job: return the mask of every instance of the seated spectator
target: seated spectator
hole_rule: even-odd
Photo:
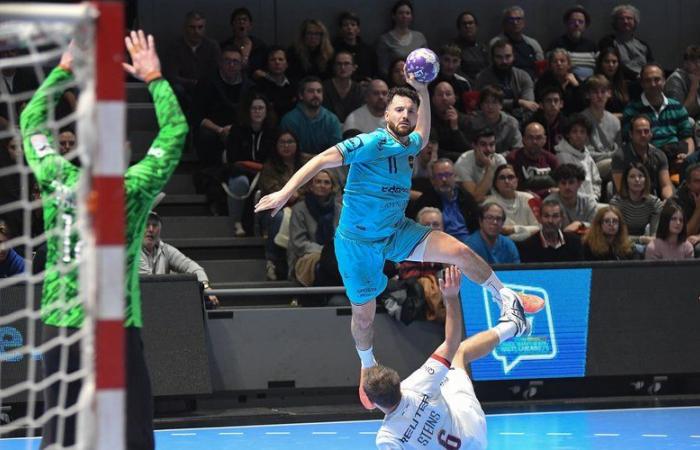
[[[66,128],[61,130],[58,137],[58,142],[59,146],[58,148],[60,155],[64,156],[76,148],[76,136],[74,132],[70,128]]]
[[[30,93],[35,91],[39,85],[35,71],[31,66],[3,66],[0,70],[1,77],[0,81],[3,81],[6,89],[2,90],[3,94],[16,95],[25,94],[24,100],[18,98],[13,104],[5,100],[0,103],[0,129],[8,129],[13,125],[19,128],[19,116],[21,111],[27,103]],[[20,54],[16,48],[7,48],[7,43],[0,53],[0,59],[6,62],[12,58],[16,57]],[[65,95],[74,95],[72,90],[67,90]]]
[[[281,117],[288,112],[294,107],[297,96],[297,91],[296,87],[289,79],[286,74],[288,66],[286,52],[282,47],[276,46],[269,46],[267,56],[267,64],[265,70],[259,69],[253,74],[256,80],[256,89],[265,95],[272,104],[277,117]]]
[[[527,115],[531,114],[539,109],[539,105],[535,101],[533,80],[528,73],[518,68],[513,66],[514,57],[513,52],[513,46],[505,40],[499,40],[491,44],[491,65],[481,71],[476,78],[475,90],[481,90],[487,85],[494,85],[500,87],[504,93],[504,110],[521,121]]]
[[[610,47],[614,47],[619,51],[621,56],[619,62],[623,71],[625,78],[629,80],[637,80],[643,67],[654,60],[651,51],[650,45],[639,39],[635,34],[640,18],[640,13],[638,9],[632,5],[628,4],[614,6],[611,14],[614,33],[606,36],[600,41],[598,46],[601,50]]]
[[[621,212],[614,206],[604,206],[597,211],[592,221],[589,229],[583,239],[584,260],[588,261],[615,260],[625,260],[632,259],[634,255],[632,243],[628,236],[627,227],[623,219]]]
[[[470,142],[474,143],[476,135],[483,129],[488,127],[495,133],[496,145],[496,152],[506,157],[513,149],[522,147],[522,138],[519,127],[518,121],[512,116],[503,111],[503,91],[496,86],[487,85],[481,90],[478,105],[478,110],[475,114],[468,117],[467,127],[468,126],[467,136]]]
[[[464,242],[469,234],[477,228],[478,204],[470,194],[456,183],[454,166],[451,160],[444,158],[440,158],[431,165],[431,179],[432,189],[427,190],[416,201],[411,203],[407,209],[407,217],[415,217],[417,212],[428,206],[438,208],[443,214],[444,231],[461,241]]]
[[[364,98],[365,104],[354,110],[347,116],[343,125],[343,132],[352,129],[357,129],[364,133],[368,133],[377,129],[386,127],[385,112],[386,112],[388,93],[388,86],[383,80],[375,79],[368,84]]]
[[[474,149],[466,152],[460,156],[455,164],[455,170],[458,180],[464,189],[472,195],[477,202],[481,203],[490,194],[494,181],[494,176],[497,168],[506,164],[506,161],[503,155],[496,153],[496,139],[495,134],[492,129],[487,127],[481,129],[475,137]]]
[[[311,180],[303,200],[296,203],[292,208],[289,230],[289,241],[287,249],[288,279],[298,281],[305,286],[314,286],[316,267],[320,260],[322,249],[333,239],[340,215],[341,207],[340,201],[337,195],[339,186],[331,172],[327,170],[321,170]]]
[[[431,169],[432,165],[438,158],[439,145],[435,136],[431,134],[426,145],[418,154],[414,160],[413,169],[411,191],[411,200],[415,200],[420,197],[423,193],[431,190]]]
[[[363,41],[360,35],[360,18],[353,12],[346,11],[340,14],[338,21],[339,32],[338,37],[332,42],[336,52],[345,51],[350,52],[353,56],[357,69],[353,75],[353,79],[359,82],[369,82],[374,76],[378,74],[376,53],[373,47]]]
[[[195,274],[199,282],[203,285],[204,289],[209,289],[209,279],[206,273],[202,267],[194,261],[188,258],[177,249],[161,240],[162,221],[159,215],[152,211],[148,216],[144,237],[142,242],[141,255],[139,269],[139,274],[154,275],[168,274],[172,272],[188,274]],[[209,301],[215,306],[219,304],[217,297],[213,295],[208,297]]]
[[[683,209],[687,233],[689,242],[696,248],[696,255],[700,250],[700,212],[700,164],[696,163],[686,167],[686,174],[684,183],[679,188],[674,199]]]
[[[293,83],[310,76],[317,77],[322,79],[327,77],[330,71],[334,52],[326,27],[320,20],[312,19],[307,19],[302,22],[295,40],[292,46],[288,49],[287,54],[289,66],[287,73]]]
[[[241,104],[240,119],[240,124],[232,128],[227,143],[227,163],[228,209],[229,215],[233,221],[236,236],[240,237],[246,234],[243,223],[252,224],[252,209],[245,213],[251,217],[243,218],[246,201],[250,194],[250,185],[255,176],[261,169],[263,163],[274,150],[274,145],[276,118],[267,100],[262,94],[254,93]]]
[[[676,100],[685,107],[690,117],[696,120],[700,117],[700,106],[698,94],[698,89],[700,81],[700,46],[692,45],[686,48],[683,55],[683,66],[675,70],[667,79],[664,88],[664,92],[667,97]]]
[[[562,262],[577,261],[582,260],[582,249],[580,237],[576,233],[562,232],[563,215],[561,205],[558,201],[546,200],[542,203],[540,212],[541,224],[541,231],[533,235],[527,239],[517,244],[522,263]]]
[[[469,148],[469,143],[467,137],[467,116],[456,109],[456,98],[455,93],[451,85],[447,82],[439,82],[433,91],[431,98],[431,110],[432,114],[431,127],[439,143],[440,157],[446,157],[454,161],[465,151]]]
[[[552,170],[557,168],[559,164],[555,155],[544,150],[543,146],[546,140],[544,127],[540,124],[536,122],[531,122],[525,127],[523,137],[523,148],[515,150],[508,155],[507,160],[515,169],[518,179],[518,183],[521,189],[533,192],[542,198],[546,197],[551,189],[555,184],[550,174]]]
[[[397,58],[390,63],[389,69],[389,73],[386,77],[388,85],[390,89],[394,87],[407,87],[408,84],[405,78],[404,68],[405,66],[405,58]]]
[[[693,137],[693,132],[686,109],[676,100],[667,98],[663,93],[665,81],[663,70],[660,66],[651,63],[642,69],[640,81],[643,92],[640,100],[632,102],[625,108],[622,123],[624,133],[629,132],[631,119],[642,114],[646,115],[651,119],[652,144],[666,153],[672,170],[676,166],[682,164],[687,156],[693,153],[695,149],[695,145]]]
[[[600,199],[602,181],[596,164],[591,155],[587,144],[589,140],[591,126],[587,119],[579,114],[575,114],[568,120],[564,130],[564,138],[555,148],[557,155],[560,164],[570,163],[579,165],[585,170],[585,179],[580,189],[580,194],[591,196],[596,200]]]
[[[630,100],[630,94],[628,88],[628,83],[623,74],[623,71],[620,65],[620,52],[614,47],[608,47],[600,51],[596,59],[595,74],[604,76],[610,83],[611,87],[611,97],[606,106],[606,110],[615,115],[618,119],[622,119],[623,112]]]
[[[439,82],[447,82],[452,86],[456,99],[456,103],[455,107],[461,112],[465,112],[464,105],[462,99],[464,93],[471,90],[471,83],[464,77],[456,72],[460,69],[461,53],[460,48],[453,44],[446,44],[441,47],[437,54],[439,58],[440,68],[439,72],[435,80],[430,83],[429,90],[432,92]]]
[[[164,54],[163,63],[163,72],[172,85],[173,89],[185,111],[191,112],[192,103],[197,83],[201,80],[214,74],[217,70],[220,57],[220,49],[217,43],[206,36],[206,20],[202,13],[195,11],[191,11],[186,14],[183,29],[183,36],[171,44]]]
[[[542,125],[545,129],[545,134],[546,138],[544,148],[548,153],[555,154],[555,147],[563,139],[563,127],[567,119],[562,112],[564,104],[561,88],[557,86],[546,86],[539,91],[538,103],[541,108],[532,115],[528,122],[536,122]]]
[[[438,273],[443,269],[443,264],[430,262],[408,261],[403,261],[398,264],[398,277],[402,280],[413,278],[417,278],[430,275],[437,277]],[[417,213],[416,220],[419,224],[432,228],[433,230],[444,231],[442,212],[438,209],[433,207],[424,207]]]
[[[298,87],[298,101],[296,107],[284,116],[281,121],[280,128],[291,131],[298,137],[302,149],[308,154],[317,154],[338,143],[341,139],[341,127],[337,116],[322,106],[324,95],[321,80],[315,77],[308,77],[301,80]]]
[[[383,34],[378,38],[376,46],[377,47],[378,67],[379,73],[385,76],[388,75],[391,62],[398,58],[405,59],[411,51],[420,48],[427,47],[427,41],[425,37],[421,32],[410,29],[413,19],[413,14],[414,10],[412,2],[408,0],[398,0],[393,5],[391,11],[391,17],[393,25],[391,30]]]
[[[612,155],[621,147],[621,126],[618,118],[605,109],[612,94],[610,82],[603,75],[593,75],[585,82],[584,89],[589,105],[581,114],[589,121],[592,126],[589,138],[590,152],[598,167],[603,182],[610,180]]]
[[[250,34],[253,27],[253,19],[249,10],[243,6],[235,9],[231,14],[230,19],[230,24],[232,32],[232,36],[221,43],[221,49],[230,46],[240,49],[242,60],[242,68],[248,75],[252,75],[256,70],[264,68],[267,54],[266,44],[260,39]]]
[[[571,58],[568,52],[560,47],[549,52],[549,67],[540,77],[535,85],[535,94],[536,98],[542,98],[542,90],[546,87],[556,86],[560,88],[563,95],[563,114],[568,115],[579,112],[584,108],[580,87],[582,82],[572,71]]]
[[[650,144],[652,138],[651,121],[647,116],[643,115],[630,119],[629,143],[624,145],[613,154],[611,166],[613,179],[616,191],[621,189],[623,172],[631,163],[640,162],[645,166],[649,175],[651,184],[651,193],[663,200],[669,198],[674,194],[670,178],[668,160],[666,156],[662,151]]]
[[[25,263],[21,256],[12,248],[7,248],[5,244],[11,237],[9,228],[6,223],[0,220],[0,279],[22,274],[25,269]]]
[[[631,239],[636,243],[646,245],[652,240],[657,230],[660,212],[663,205],[659,198],[650,193],[650,178],[645,166],[638,161],[629,165],[624,172],[620,191],[610,201],[610,205],[619,209],[622,215],[622,220],[627,227]]]
[[[335,114],[341,123],[344,122],[348,114],[358,108],[363,104],[363,94],[362,89],[359,83],[353,81],[353,75],[357,67],[354,62],[353,55],[349,52],[345,51],[341,51],[336,53],[333,59],[333,77],[323,82],[323,106]]]
[[[589,228],[597,209],[597,204],[594,198],[583,194],[578,191],[585,179],[585,171],[579,164],[568,164],[563,164],[553,171],[552,175],[556,182],[558,190],[549,195],[545,200],[552,200],[557,201],[562,205],[564,231],[582,234]]]
[[[254,84],[246,77],[242,70],[242,57],[239,48],[227,47],[222,48],[218,70],[212,75],[198,82],[194,100],[194,117],[198,126],[195,136],[195,145],[200,162],[203,167],[219,166],[222,162],[223,151],[232,125],[236,118],[240,99],[244,98]]]
[[[506,219],[503,226],[502,233],[516,242],[525,240],[540,230],[540,225],[532,209],[538,201],[532,194],[517,190],[517,179],[513,165],[502,165],[496,169],[492,194],[485,199],[483,203],[496,203],[504,209]]]
[[[561,36],[550,44],[548,51],[560,48],[565,49],[571,57],[571,67],[572,71],[579,79],[584,80],[593,75],[593,70],[595,66],[595,57],[599,47],[592,41],[583,36],[586,29],[590,26],[591,20],[590,16],[586,9],[580,5],[576,5],[566,10],[563,16],[563,21],[566,28],[565,34]]]
[[[280,130],[275,139],[275,150],[269,155],[262,168],[259,184],[262,196],[275,192],[281,189],[298,169],[310,159],[311,155],[303,153],[296,136],[290,130]],[[281,229],[284,215],[291,214],[291,207],[304,197],[302,188],[291,196],[285,208],[290,207],[289,211],[281,211],[273,217],[266,211],[259,214],[263,230],[263,234],[266,238],[265,252],[267,261],[267,278],[272,281],[285,278],[288,271],[284,267],[286,263],[286,254],[285,247],[277,243],[285,244],[288,239],[288,230]]]
[[[692,244],[686,240],[687,235],[684,217],[682,208],[672,200],[668,200],[665,204],[661,212],[655,239],[647,245],[645,253],[645,259],[650,260],[668,260],[689,259],[693,258],[694,253]]]
[[[488,66],[489,52],[485,45],[477,40],[478,28],[478,21],[476,16],[469,11],[464,11],[458,16],[457,21],[458,36],[454,39],[453,43],[461,49],[461,72],[473,85],[479,72]]]
[[[540,44],[533,38],[523,33],[526,26],[525,11],[519,6],[511,6],[503,10],[502,21],[502,26],[503,32],[491,40],[490,45],[493,46],[496,41],[504,39],[513,46],[514,54],[514,66],[527,72],[529,76],[533,79],[537,78],[537,73],[536,62],[544,60],[544,53]]]
[[[520,263],[520,257],[517,249],[513,241],[507,237],[503,235],[503,226],[506,219],[506,215],[504,209],[499,205],[495,203],[486,203],[480,208],[479,223],[479,230],[469,235],[465,242],[470,248],[489,264],[507,264]]]

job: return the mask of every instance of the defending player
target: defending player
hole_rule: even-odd
[[[149,374],[145,362],[140,332],[142,325],[138,265],[143,229],[154,199],[164,186],[178,164],[188,130],[185,118],[170,86],[162,77],[153,37],[139,30],[124,39],[133,64],[124,64],[125,71],[146,83],[153,98],[160,130],[144,159],[127,170],[124,178],[126,223],[126,297],[125,326],[127,401],[127,449],[154,449],[153,409]],[[45,228],[48,233],[46,271],[41,304],[41,317],[44,325],[42,339],[45,343],[61,335],[73,336],[84,323],[84,309],[78,298],[79,285],[78,272],[80,237],[73,227],[76,216],[75,191],[82,170],[60,156],[48,125],[49,106],[62,94],[64,84],[72,78],[73,58],[70,49],[62,56],[59,66],[50,73],[22,113],[20,121],[27,161],[39,183],[44,209]],[[75,443],[76,415],[62,422],[55,415],[43,426],[41,448],[51,445],[69,446]],[[68,354],[67,369],[69,373],[79,370],[81,366],[80,343],[53,347],[44,354],[43,373],[45,379],[60,370],[62,351]],[[76,403],[81,387],[81,381],[69,382],[65,400],[58,404],[62,398],[60,381],[53,383],[44,391],[45,409],[56,407],[67,408]],[[109,208],[107,201],[98,198],[98,207]],[[60,235],[51,230],[61,230]]]
[[[462,322],[459,303],[460,272],[452,265],[445,270],[444,281],[439,282],[446,309],[445,340],[422,366],[402,382],[395,370],[378,365],[368,370],[364,383],[364,389],[368,397],[386,415],[376,439],[376,446],[382,450],[415,449],[440,450],[448,449],[477,450],[486,448],[487,441],[485,417],[466,370],[467,364],[490,353],[498,344],[515,336],[520,336],[529,332],[529,325],[524,315],[524,311],[518,299],[509,293],[503,293],[501,316],[496,326],[460,342],[462,334]]]
[[[351,330],[362,365],[361,380],[368,368],[376,364],[373,353],[373,324],[376,307],[376,296],[386,288],[387,280],[382,271],[385,260],[399,261],[408,260],[454,264],[471,280],[489,289],[496,302],[500,301],[501,293],[505,288],[488,265],[468,247],[450,235],[420,225],[405,217],[404,212],[409,200],[413,159],[426,144],[430,130],[430,103],[427,85],[417,82],[412,75],[405,74],[407,81],[415,90],[394,87],[390,92],[385,117],[388,127],[348,139],[314,157],[298,171],[281,190],[263,197],[256,207],[256,212],[271,209],[273,215],[283,208],[292,194],[322,169],[350,164],[350,169],[345,188],[340,222],[335,235],[335,248],[340,272],[352,305]],[[544,301],[533,296],[521,295],[521,301],[526,302],[526,309],[540,310]],[[366,408],[373,409],[373,405],[364,396],[360,381],[360,399]]]

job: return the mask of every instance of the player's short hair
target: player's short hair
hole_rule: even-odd
[[[367,370],[363,388],[369,400],[375,404],[384,408],[390,408],[398,404],[401,399],[400,378],[397,372],[393,369],[380,365],[375,365]]]
[[[565,163],[557,167],[552,173],[552,178],[557,182],[573,179],[575,179],[581,182],[585,180],[586,175],[585,171],[581,165],[569,163]]]
[[[390,104],[395,96],[407,97],[413,101],[417,108],[420,106],[420,99],[416,91],[411,88],[405,87],[394,87],[389,90],[387,101],[387,105]]]

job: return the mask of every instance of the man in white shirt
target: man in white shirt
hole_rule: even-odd
[[[459,303],[459,294],[461,273],[455,266],[445,268],[444,279],[439,281],[446,309],[445,340],[422,366],[401,383],[397,371],[377,364],[369,370],[363,386],[368,398],[386,415],[376,438],[377,448],[381,450],[406,449],[431,449],[438,450],[448,448],[478,450],[485,449],[487,444],[486,419],[466,370],[467,364],[490,353],[500,343],[511,338],[528,334],[530,327],[518,297],[507,289],[502,289],[501,315],[497,325],[460,342],[462,334],[462,322]]]
[[[455,164],[455,172],[464,189],[470,193],[474,197],[477,202],[482,202],[489,194],[493,185],[495,172],[498,167],[506,164],[506,159],[500,154],[496,152],[496,143],[495,132],[489,128],[484,128],[475,134],[474,149],[463,153],[457,160]]]
[[[356,129],[364,133],[369,133],[379,128],[383,128],[387,125],[384,116],[387,105],[388,87],[383,80],[375,79],[370,82],[365,95],[365,104],[351,112],[347,117],[343,125],[343,132],[353,129]]]

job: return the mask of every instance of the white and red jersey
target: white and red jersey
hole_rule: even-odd
[[[381,450],[408,449],[447,450],[480,450],[485,448],[486,438],[485,418],[471,387],[471,383],[463,369],[450,371],[448,361],[437,355],[432,355],[422,366],[401,383],[402,398],[396,409],[386,416],[376,438],[377,448]],[[455,398],[461,394],[469,395],[469,399]],[[469,386],[463,389],[465,380]]]

